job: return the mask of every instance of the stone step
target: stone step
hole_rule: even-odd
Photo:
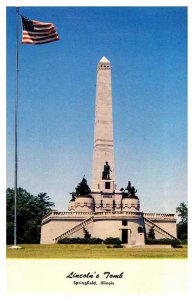
[[[163,245],[165,244],[157,245],[137,245],[123,244],[123,247],[126,248],[141,248],[156,249],[166,249],[164,248],[168,249],[172,248],[172,245]]]

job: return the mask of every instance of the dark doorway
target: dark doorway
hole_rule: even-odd
[[[128,242],[128,230],[126,229],[122,229],[122,243],[127,244]]]

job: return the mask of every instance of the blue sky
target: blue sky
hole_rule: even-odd
[[[146,212],[156,212],[173,213],[180,202],[187,201],[187,9],[183,7],[41,7],[20,7],[20,13],[29,18],[45,22],[54,22],[60,37],[59,42],[36,46],[19,44],[19,64],[20,68],[19,85],[19,148],[18,153],[19,159],[18,184],[32,193],[47,192],[55,203],[56,209],[66,210],[70,194],[84,174],[90,185],[91,181],[95,98],[96,66],[101,57],[105,56],[111,61],[112,71],[112,81],[116,182],[118,187],[126,187],[128,179],[137,188],[142,210]],[[7,11],[7,186],[13,187],[14,147],[14,106],[15,84],[15,8],[9,7]],[[21,42],[21,25],[19,34]]]

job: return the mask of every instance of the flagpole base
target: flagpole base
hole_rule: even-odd
[[[22,249],[22,247],[15,245],[11,246],[10,245],[9,249]]]

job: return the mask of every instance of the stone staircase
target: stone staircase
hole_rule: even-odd
[[[68,230],[56,238],[54,240],[56,244],[60,239],[61,239],[65,238],[78,231],[83,228],[87,225],[93,221],[94,217],[95,216],[92,216],[84,220],[77,225]]]
[[[145,224],[149,226],[150,227],[154,227],[155,230],[159,233],[163,235],[167,238],[177,240],[179,241],[179,239],[178,239],[174,236],[163,229],[159,226],[155,224],[155,223],[148,219],[144,217],[143,216]]]

